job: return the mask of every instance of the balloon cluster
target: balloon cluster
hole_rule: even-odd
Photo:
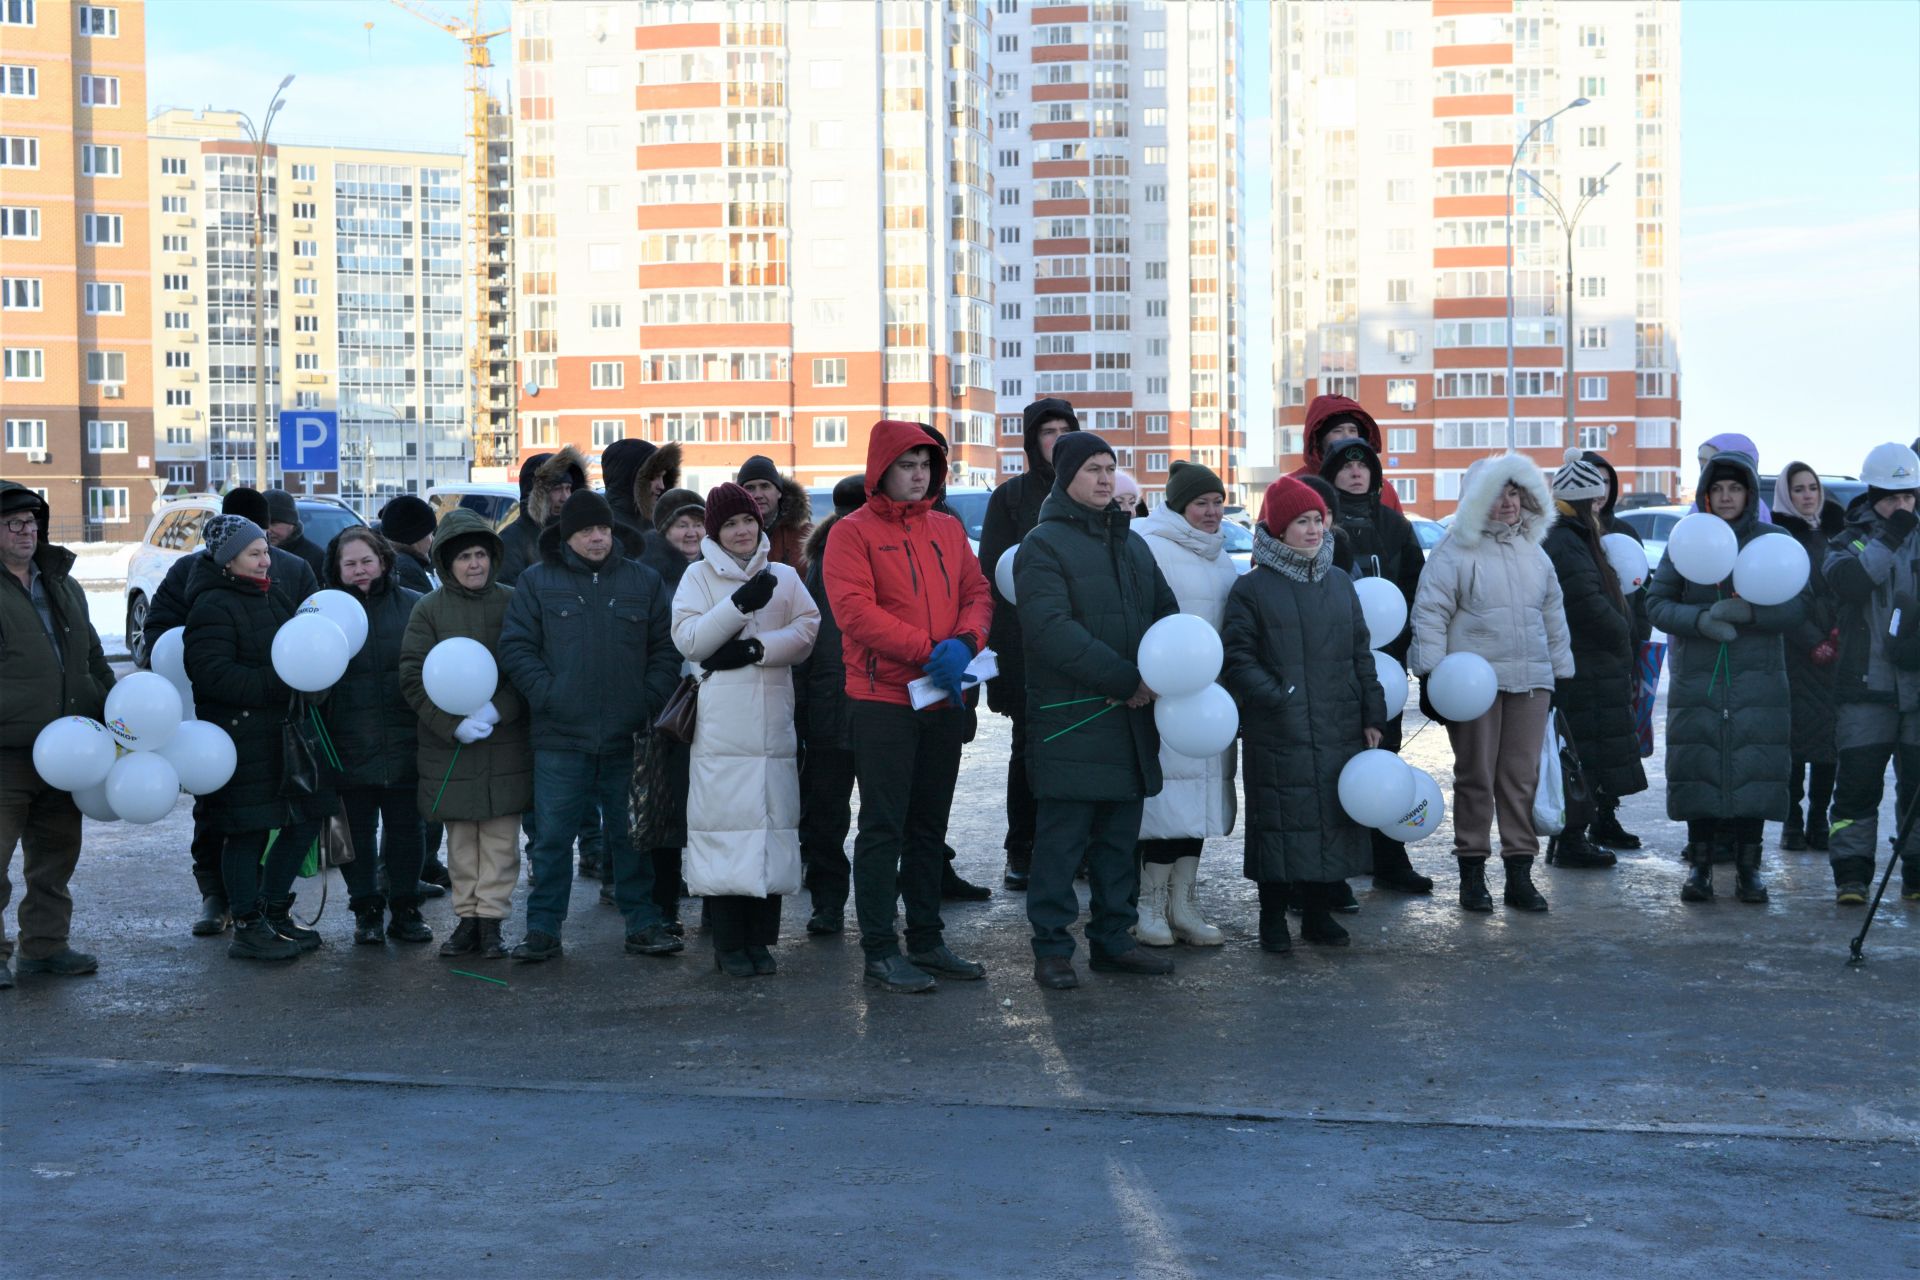
[[[1205,619],[1189,614],[1174,614],[1156,621],[1142,637],[1137,662],[1142,681],[1160,696],[1155,704],[1155,723],[1164,744],[1177,754],[1201,759],[1217,755],[1231,745],[1239,728],[1237,708],[1231,695],[1216,682],[1223,665],[1224,651],[1219,635]]]
[[[1696,585],[1717,586],[1731,577],[1737,595],[1751,604],[1764,607],[1782,604],[1794,598],[1806,585],[1811,573],[1810,560],[1797,538],[1778,536],[1754,537],[1743,550],[1730,523],[1705,511],[1686,516],[1670,532],[1665,553],[1683,578]]]
[[[1342,806],[1355,823],[1376,829],[1400,843],[1414,843],[1437,832],[1445,816],[1445,802],[1437,781],[1427,772],[1412,766],[1390,751],[1372,748],[1358,753],[1342,768],[1337,789]]]

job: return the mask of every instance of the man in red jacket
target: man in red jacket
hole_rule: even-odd
[[[980,979],[985,968],[955,955],[944,943],[940,907],[944,844],[962,748],[971,718],[962,701],[961,674],[986,641],[992,610],[989,589],[958,519],[933,509],[933,499],[945,486],[948,461],[920,424],[883,419],[872,428],[867,459],[865,505],[839,521],[826,547],[823,577],[834,616],[841,629],[852,742],[861,803],[853,866],[854,892],[868,983],[895,992],[931,992],[937,976]],[[915,712],[906,686],[925,675],[950,692],[946,700]],[[905,899],[907,954],[903,957],[895,929],[895,901]]]
[[[1319,395],[1311,402],[1307,411],[1304,428],[1303,464],[1289,475],[1302,480],[1319,476],[1328,450],[1338,441],[1344,439],[1359,439],[1365,441],[1382,460],[1386,455],[1382,431],[1370,414],[1354,399],[1338,395]],[[1396,512],[1401,508],[1400,500],[1391,483],[1385,483],[1379,492],[1381,505]]]

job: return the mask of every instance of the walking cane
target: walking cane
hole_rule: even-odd
[[[1902,859],[1914,826],[1916,814],[1920,814],[1920,795],[1916,795],[1901,823],[1893,851],[1860,931],[1850,942],[1850,956],[1846,964],[1852,966],[1864,963],[1863,944],[1892,875],[1895,862]]]

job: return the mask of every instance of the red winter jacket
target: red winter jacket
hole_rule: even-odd
[[[1293,478],[1304,479],[1309,476],[1318,476],[1324,461],[1324,442],[1317,438],[1317,433],[1327,419],[1340,414],[1350,415],[1359,421],[1366,441],[1380,457],[1385,458],[1383,433],[1371,415],[1354,399],[1336,395],[1319,395],[1308,406],[1304,429],[1303,465],[1289,475]],[[1392,484],[1382,484],[1380,498],[1383,506],[1396,511],[1401,510],[1401,503]]]
[[[925,675],[923,668],[937,642],[957,636],[971,642],[976,652],[985,645],[992,614],[991,594],[959,519],[933,510],[933,498],[946,486],[947,458],[917,423],[883,420],[875,424],[870,437],[866,473],[866,505],[837,521],[822,564],[826,591],[842,635],[847,695],[856,700],[911,706],[906,684]],[[927,498],[913,503],[897,503],[881,493],[882,474],[904,453],[919,446],[933,449],[933,474]]]

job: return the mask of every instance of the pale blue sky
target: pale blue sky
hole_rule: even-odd
[[[1684,441],[1688,450],[1710,434],[1737,429],[1755,437],[1769,470],[1798,455],[1827,471],[1853,472],[1871,443],[1920,435],[1920,2],[1899,0],[1688,0],[1683,11],[1681,236]],[[152,0],[148,12],[151,105],[239,107],[257,115],[281,74],[298,74],[274,134],[302,141],[461,149],[463,47],[451,37],[382,0]],[[1258,158],[1267,138],[1267,6],[1246,1],[1249,425],[1266,422],[1270,401],[1267,165]],[[490,0],[482,8],[493,25],[505,25],[506,3]],[[463,15],[468,4],[443,0],[435,7]]]

